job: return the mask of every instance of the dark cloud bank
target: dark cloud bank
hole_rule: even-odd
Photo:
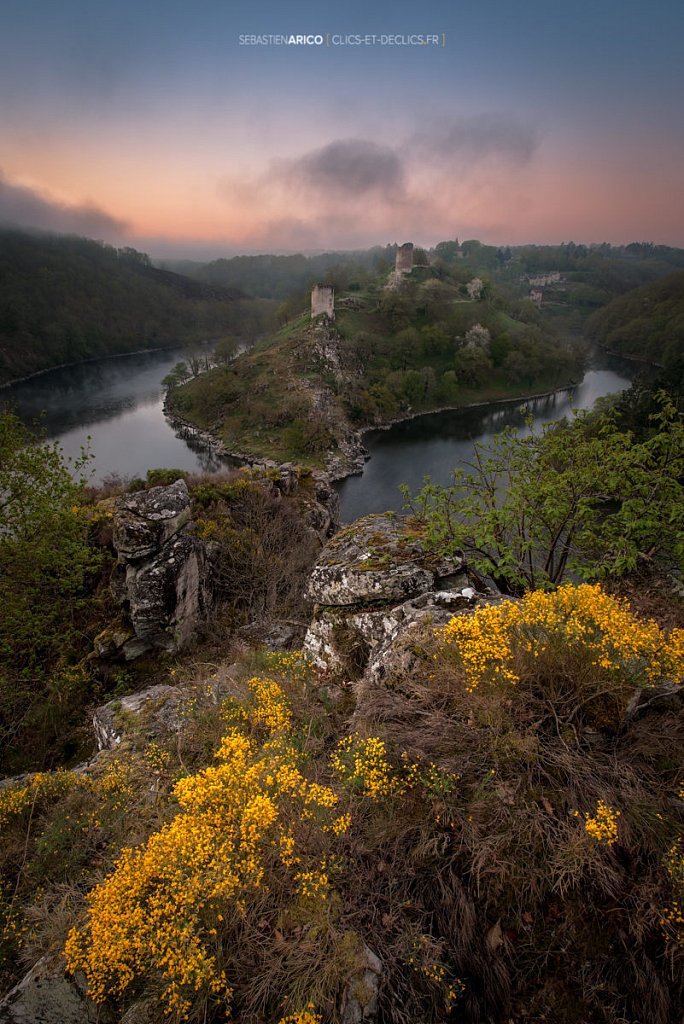
[[[126,224],[108,214],[93,204],[69,205],[55,201],[30,188],[9,182],[0,170],[0,225],[46,231],[80,235],[93,238],[118,239],[125,233]]]
[[[412,141],[412,148],[418,147],[445,158],[456,157],[476,161],[496,156],[514,164],[526,164],[532,159],[541,141],[541,133],[538,128],[511,115],[489,113],[473,116],[461,116],[442,121],[437,120],[417,132]]]
[[[532,160],[541,142],[541,133],[538,128],[511,115],[487,113],[481,115],[440,118],[429,121],[406,142],[396,148],[364,138],[337,139],[322,147],[308,152],[285,166],[285,178],[292,184],[357,196],[375,192],[398,198],[404,194],[406,169],[412,161],[425,157],[447,169],[455,163],[473,165],[483,161],[494,159],[510,165],[524,166]]]
[[[323,189],[328,188],[355,195],[368,193],[374,191],[401,192],[403,188],[404,173],[401,159],[391,147],[365,139],[346,139],[334,141],[323,147],[303,155],[300,159],[293,162],[290,168],[290,178]]]

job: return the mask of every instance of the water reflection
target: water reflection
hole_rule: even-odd
[[[449,484],[454,467],[462,466],[472,459],[474,441],[485,443],[507,426],[516,427],[523,435],[529,432],[524,420],[532,414],[532,430],[539,430],[543,424],[571,415],[572,409],[591,408],[599,397],[624,390],[630,383],[634,372],[628,363],[605,358],[601,360],[602,365],[592,367],[579,385],[570,391],[560,392],[531,401],[492,405],[431,414],[397,424],[387,431],[375,431],[365,435],[365,443],[372,456],[362,475],[349,478],[339,485],[343,523],[369,513],[401,509],[402,503],[399,487],[404,482],[415,492],[422,486],[426,474],[440,484]]]
[[[179,349],[135,354],[56,370],[0,391],[0,404],[12,404],[26,423],[41,418],[47,436],[60,442],[67,456],[75,459],[86,442],[94,454],[95,481],[114,473],[124,476],[144,477],[149,468],[178,468],[190,471],[214,471],[232,460],[223,460],[207,449],[192,431],[172,427],[163,414],[162,380],[185,354]],[[473,440],[486,440],[509,424],[523,429],[527,404],[512,403],[427,415],[366,436],[372,457],[362,476],[351,478],[340,485],[343,520],[349,521],[368,512],[402,507],[398,487],[403,481],[416,491],[427,473],[438,482],[448,483],[453,467],[472,457]],[[629,384],[633,369],[623,361],[601,359],[572,393],[558,393],[529,403],[535,427],[568,414],[572,408],[590,408],[601,395],[624,389]]]
[[[225,462],[201,445],[196,436],[173,428],[164,417],[161,381],[184,355],[181,349],[141,353],[58,369],[0,391],[0,404],[13,405],[23,420],[29,424],[39,419],[47,436],[60,442],[67,457],[76,458],[86,442],[94,455],[94,479],[99,481],[111,474],[144,477],[149,468],[178,468],[190,471],[215,471]]]

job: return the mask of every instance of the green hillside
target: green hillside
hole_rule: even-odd
[[[131,248],[118,249],[90,240],[75,237],[36,235],[7,230],[0,232],[0,383],[61,364],[146,348],[156,348],[235,332],[245,316],[253,314],[254,302],[238,290],[210,286],[152,267],[147,256]]]
[[[415,412],[546,391],[577,378],[581,367],[581,356],[546,330],[531,302],[510,302],[489,283],[476,298],[470,297],[460,269],[452,276],[421,265],[397,287],[386,288],[386,275],[372,279],[364,289],[337,292],[335,325],[312,323],[307,311],[228,366],[213,370],[169,393],[169,405],[178,415],[218,435],[230,450],[254,456],[319,465],[351,428],[380,424]]]
[[[592,317],[586,326],[592,339],[609,350],[663,364],[668,364],[684,354],[684,269],[671,274],[655,283],[632,290],[611,302]]]

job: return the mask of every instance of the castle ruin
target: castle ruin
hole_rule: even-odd
[[[334,303],[334,286],[326,284],[315,284],[311,293],[311,316],[313,319],[324,314],[329,320],[335,320]]]
[[[400,275],[408,273],[412,270],[413,266],[414,246],[412,242],[406,242],[397,249],[395,257],[395,274]]]

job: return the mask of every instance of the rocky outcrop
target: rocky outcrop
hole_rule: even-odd
[[[113,700],[97,708],[93,716],[93,727],[99,751],[116,749],[121,743],[127,729],[133,721],[144,722],[145,731],[148,736],[165,736],[180,729],[182,722],[179,710],[182,694],[179,688],[165,684],[158,684],[122,698]]]
[[[181,479],[168,486],[161,486],[123,496],[113,504],[113,542],[119,560],[111,578],[111,592],[127,621],[121,627],[106,630],[95,639],[95,650],[100,657],[121,654],[129,660],[154,649],[176,652],[187,644],[212,606],[212,574],[211,549],[189,532],[191,504],[186,483]]]
[[[174,652],[186,646],[200,621],[204,619],[211,605],[210,578],[210,566],[206,547],[202,541],[193,536],[181,535],[175,537],[155,554],[153,558],[138,565],[128,563],[126,573],[126,587],[130,617],[136,636],[150,648],[159,648]]]
[[[313,486],[313,496],[308,502],[300,490],[300,505],[306,523],[316,534],[322,544],[335,533],[339,526],[340,508],[340,501],[339,494],[333,486],[328,475],[319,471],[314,471],[311,475]],[[284,467],[280,466],[281,478]]]
[[[43,957],[7,995],[0,1003],[0,1024],[108,1024],[113,1024],[114,1018],[86,998],[85,986],[79,976],[74,979],[69,979],[61,968],[52,965]]]
[[[185,480],[180,479],[168,486],[160,486],[126,495],[117,500],[114,507],[113,542],[120,559],[127,562],[135,562],[159,552],[190,518],[190,501]]]
[[[308,593],[315,603],[314,615],[304,642],[305,649],[319,667],[326,669],[345,669],[356,675],[366,670],[378,675],[393,664],[394,648],[401,649],[401,638],[422,622],[428,620],[436,625],[447,621],[460,608],[471,607],[491,592],[467,570],[461,556],[439,557],[428,551],[419,532],[407,518],[387,514],[366,516],[340,532],[325,548],[311,574]]]

